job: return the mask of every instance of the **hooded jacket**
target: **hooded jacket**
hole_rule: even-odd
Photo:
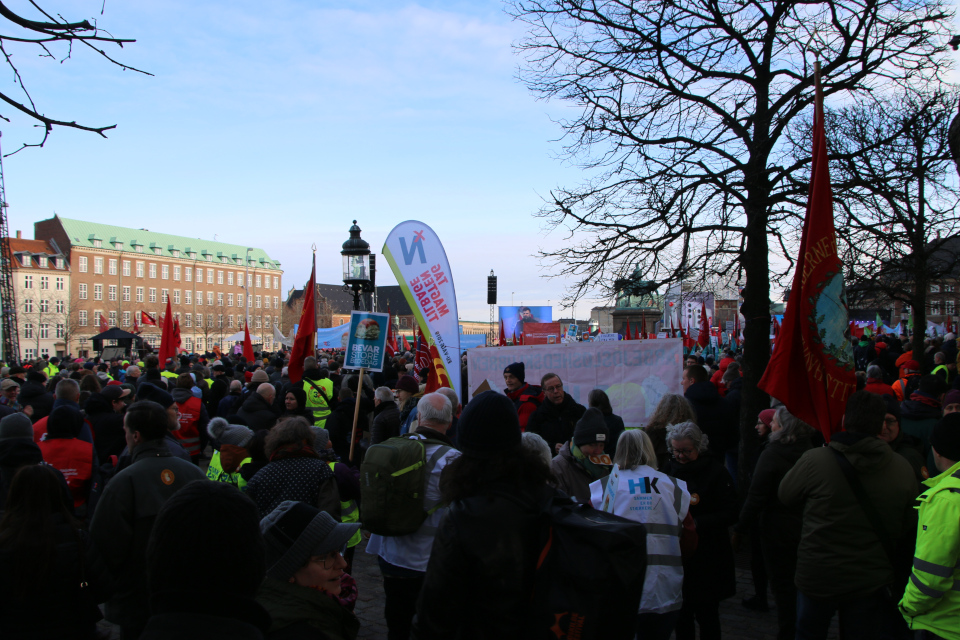
[[[787,507],[801,507],[804,511],[795,582],[800,591],[822,599],[865,597],[894,582],[894,573],[886,553],[840,467],[833,450],[841,452],[855,469],[866,492],[880,516],[887,531],[898,540],[911,535],[914,522],[912,505],[918,492],[913,470],[905,459],[895,454],[887,444],[877,437],[848,432],[835,433],[828,446],[806,452],[784,478],[779,487],[778,498]]]
[[[587,409],[578,403],[565,391],[561,404],[555,404],[548,399],[543,402],[531,416],[527,424],[526,431],[539,434],[547,443],[552,455],[556,455],[556,445],[567,442],[572,438],[576,424]]]
[[[21,406],[25,407],[29,405],[33,407],[33,414],[30,418],[35,422],[42,418],[46,417],[52,410],[54,402],[53,394],[47,391],[42,380],[38,380],[32,376],[38,374],[27,374],[27,380],[21,385],[20,392],[17,399]]]

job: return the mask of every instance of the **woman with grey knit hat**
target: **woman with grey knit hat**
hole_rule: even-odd
[[[240,475],[240,467],[252,460],[247,446],[254,436],[254,431],[243,425],[231,425],[223,417],[215,417],[208,423],[207,430],[213,441],[214,451],[206,473],[208,479],[233,485],[239,489],[244,490],[247,481]]]
[[[342,554],[348,541],[360,527],[360,523],[339,523],[328,514],[302,502],[284,501],[260,521],[260,526],[266,548],[267,572],[256,599],[270,614],[273,620],[269,637],[290,640],[304,639],[355,640],[361,624],[348,604],[356,593],[355,581],[343,570],[347,566]]]

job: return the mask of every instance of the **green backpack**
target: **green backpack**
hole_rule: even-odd
[[[400,536],[417,532],[426,518],[442,506],[439,502],[426,505],[425,492],[428,478],[438,462],[452,447],[438,440],[420,438],[414,435],[391,438],[367,449],[360,470],[361,497],[360,506],[360,519],[364,529],[376,534],[386,536]],[[441,445],[428,460],[426,456],[426,447],[431,444]]]

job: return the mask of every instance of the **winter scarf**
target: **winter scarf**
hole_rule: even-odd
[[[608,455],[602,454],[589,457],[581,451],[579,447],[571,443],[570,450],[572,455],[585,469],[592,479],[596,480],[609,475],[613,463]]]

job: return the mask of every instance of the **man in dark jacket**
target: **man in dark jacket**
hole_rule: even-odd
[[[125,436],[123,428],[123,412],[127,407],[125,399],[131,395],[130,391],[117,385],[109,385],[100,392],[91,394],[85,406],[85,412],[90,421],[94,437],[94,445],[99,461],[106,461],[113,455],[119,456],[123,451],[125,444]]]
[[[105,561],[116,583],[113,595],[106,603],[106,618],[121,627],[121,640],[139,638],[149,615],[146,570],[146,548],[154,522],[163,504],[180,489],[194,480],[205,480],[204,472],[189,462],[172,457],[164,441],[169,425],[169,417],[165,409],[157,403],[143,401],[132,404],[126,413],[124,425],[127,443],[132,455],[132,463],[112,479],[103,492],[90,528],[92,545]]]
[[[225,368],[221,363],[211,368],[211,377],[208,381],[209,391],[208,398],[206,402],[209,414],[213,417],[218,416],[217,412],[220,402],[229,392],[229,388],[224,376]]]
[[[894,452],[906,459],[914,471],[916,478],[919,484],[930,477],[923,452],[922,445],[919,439],[904,432],[900,425],[900,405],[893,396],[884,396],[887,407],[883,428],[879,437],[889,445]]]
[[[35,422],[47,416],[52,411],[54,400],[53,394],[46,390],[46,379],[42,373],[35,371],[31,371],[26,374],[26,380],[21,386],[17,400],[22,407],[32,406],[31,420]]]
[[[228,394],[222,398],[218,405],[217,412],[217,416],[226,418],[228,416],[235,415],[240,408],[242,404],[241,396],[242,392],[242,383],[238,380],[231,380],[229,386]]]
[[[905,399],[901,402],[900,425],[904,432],[920,440],[927,462],[926,466],[930,470],[935,468],[929,442],[931,433],[935,424],[939,421],[942,409],[940,399],[944,397],[945,385],[940,377],[933,375],[928,375],[920,378],[917,388]]]
[[[554,373],[548,373],[542,377],[541,384],[546,400],[531,416],[527,424],[526,431],[539,434],[547,443],[553,455],[557,454],[564,443],[572,438],[576,425],[587,409],[578,403],[563,390],[563,384],[559,376]]]
[[[374,405],[374,416],[371,434],[371,444],[377,444],[388,439],[399,435],[400,423],[400,412],[391,390],[386,387],[381,387],[375,390]]]
[[[693,407],[697,417],[697,424],[701,431],[708,436],[708,449],[723,461],[726,453],[736,441],[737,431],[737,417],[731,416],[730,406],[724,402],[717,389],[708,379],[706,370],[700,364],[684,368],[682,380],[684,395]]]
[[[853,394],[848,401],[843,421],[845,431],[834,434],[829,445],[808,451],[785,476],[779,486],[778,498],[787,507],[803,506],[803,522],[795,582],[798,589],[797,638],[826,638],[832,617],[839,610],[841,635],[860,638],[880,638],[884,629],[896,619],[896,608],[884,596],[885,586],[897,587],[893,567],[864,508],[873,508],[894,543],[910,537],[916,522],[912,509],[918,490],[913,470],[905,459],[895,454],[880,437],[887,408],[881,396],[862,390]],[[847,462],[872,503],[862,507],[843,470]]]
[[[243,419],[248,427],[255,432],[262,429],[269,430],[276,422],[278,416],[273,407],[276,391],[274,387],[268,382],[263,382],[244,402],[237,415]]]

